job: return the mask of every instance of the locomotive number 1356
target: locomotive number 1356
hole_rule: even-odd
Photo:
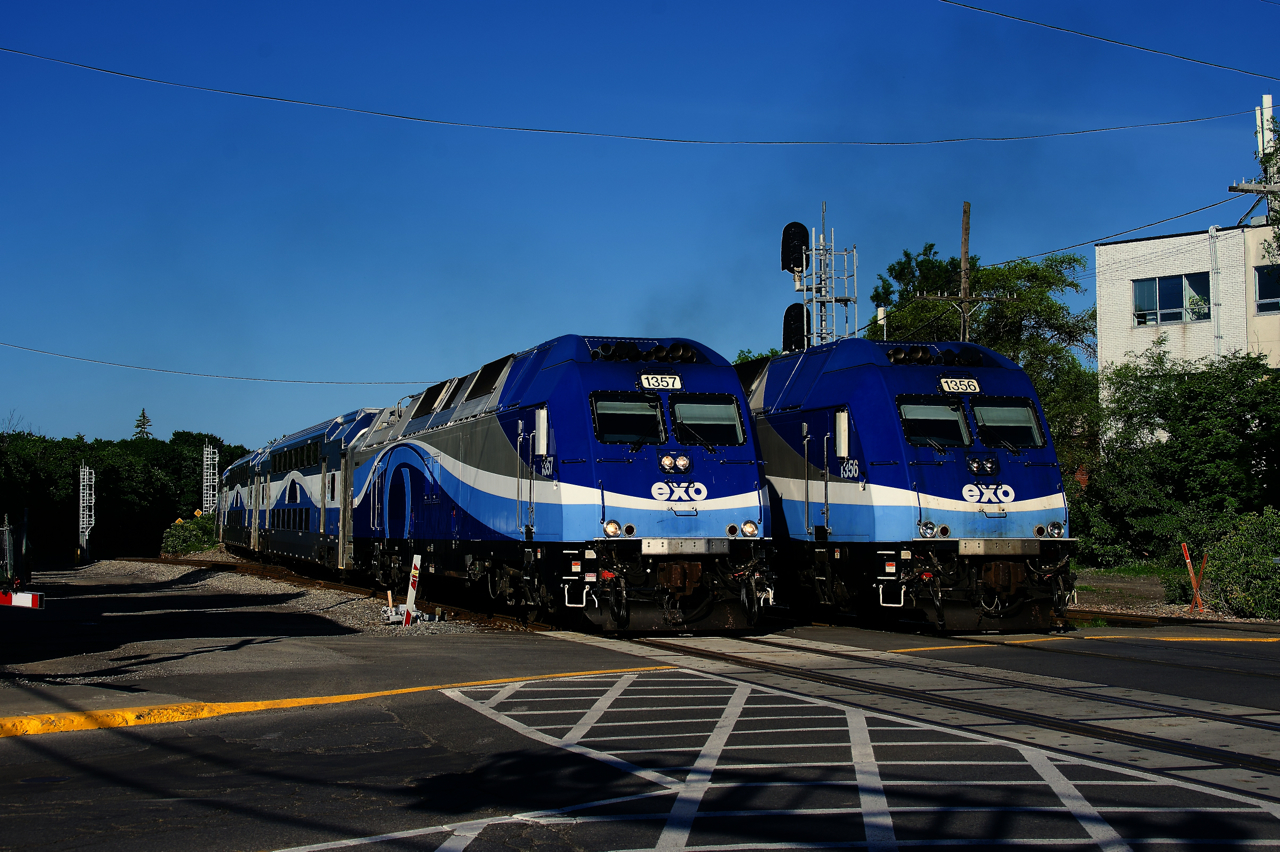
[[[642,387],[646,389],[661,390],[678,390],[682,388],[681,377],[676,375],[642,375],[640,378]]]
[[[981,392],[978,382],[974,379],[946,378],[940,378],[942,392],[954,393],[975,394]]]

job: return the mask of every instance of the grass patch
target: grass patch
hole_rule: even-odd
[[[1088,585],[1082,584],[1077,584],[1073,587],[1078,591],[1091,592],[1097,592],[1098,590],[1096,587]]]
[[[1096,569],[1100,577],[1109,575],[1131,577],[1165,577],[1175,572],[1167,564],[1156,560],[1141,560],[1121,564],[1111,568],[1104,568]]]

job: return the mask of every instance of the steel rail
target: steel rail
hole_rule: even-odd
[[[887,696],[1041,728],[1190,758],[1208,763],[1241,768],[1280,776],[1280,761],[1211,747],[1173,741],[1005,707],[994,707],[976,701],[918,691],[845,676],[816,672],[785,664],[754,660],[734,654],[690,647],[658,639],[632,639],[639,644],[781,675],[799,680]]]
[[[771,641],[767,639],[740,637],[740,641],[745,641],[773,648],[804,652],[833,658],[873,663],[879,665],[922,673],[958,678],[1000,686],[1031,690],[1066,697],[1083,699],[1115,705],[1207,720],[1280,733],[1280,723],[1208,711],[1193,710],[1141,700],[1092,693],[1079,689],[1031,683],[1014,679],[953,669],[938,669],[912,663],[881,659],[869,660],[865,657],[833,650],[812,648]],[[1275,715],[1280,711],[1258,708],[1260,713]]]
[[[1219,674],[1227,673],[1266,680],[1280,680],[1280,675],[1235,668],[1229,668],[1218,666],[1206,666],[1189,663],[1152,659],[1147,659],[1061,647],[1050,647],[1042,643],[1020,643],[1016,645],[970,637],[969,641],[978,644],[1002,647],[1012,647],[1034,651],[1110,660],[1136,664],[1155,665],[1187,671],[1198,671]],[[1250,656],[1245,659],[1258,659]]]

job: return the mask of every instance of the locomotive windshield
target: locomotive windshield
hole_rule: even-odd
[[[1045,439],[1035,410],[1029,399],[986,399],[974,398],[971,402],[980,440],[989,445],[994,444],[1014,448],[1040,448],[1045,446]]]
[[[665,439],[661,402],[656,393],[592,393],[591,399],[596,438],[602,443],[635,444],[662,444]]]
[[[677,442],[684,444],[697,444],[727,446],[741,446],[745,439],[736,398],[729,394],[681,394],[671,393],[669,399]]]
[[[971,442],[968,426],[960,401],[939,396],[899,398],[898,403],[905,436],[911,444],[921,446],[932,446],[936,449],[949,446],[969,446]]]

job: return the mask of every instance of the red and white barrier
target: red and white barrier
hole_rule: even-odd
[[[39,609],[44,609],[43,593],[21,592],[13,592],[6,590],[0,590],[0,606],[12,606]]]

